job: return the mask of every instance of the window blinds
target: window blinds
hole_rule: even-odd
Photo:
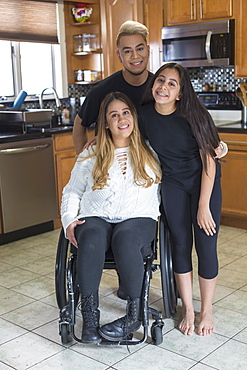
[[[58,43],[57,30],[57,21],[56,6],[57,0],[0,0],[0,39],[4,40],[21,41],[35,42],[54,43]]]

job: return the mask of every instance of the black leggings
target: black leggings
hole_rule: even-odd
[[[152,241],[155,237],[156,229],[156,221],[150,218],[135,218],[114,224],[109,223],[98,217],[85,217],[86,222],[76,227],[76,236],[78,244],[77,263],[77,270],[79,287],[82,295],[89,295],[98,291],[104,264],[106,251],[111,247],[118,272],[121,278],[122,283],[128,296],[132,298],[137,298],[141,297],[141,293],[144,273],[144,267],[143,258],[151,252],[150,246]]]
[[[210,209],[214,220],[216,224],[216,233],[212,236],[207,236],[203,229],[200,229],[197,223],[197,216],[198,204],[200,193],[200,189],[190,192],[185,191],[164,183],[162,183],[161,191],[162,195],[162,203],[167,221],[171,234],[173,249],[173,267],[175,272],[180,274],[192,271],[192,261],[191,256],[193,240],[193,236],[192,225],[194,230],[195,246],[198,258],[198,273],[202,278],[211,279],[217,276],[218,272],[217,240],[220,222],[221,208],[221,194],[220,179],[218,176],[215,181],[210,201]]]

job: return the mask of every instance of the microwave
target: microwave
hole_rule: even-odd
[[[229,66],[234,65],[234,19],[226,20],[207,22],[165,27],[162,28],[162,45],[163,63],[175,62],[180,64],[185,67],[199,67],[222,66]]]

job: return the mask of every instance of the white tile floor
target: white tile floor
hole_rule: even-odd
[[[178,311],[173,319],[164,319],[165,324],[163,342],[160,346],[154,346],[150,341],[140,346],[130,347],[130,354],[125,346],[110,347],[90,345],[81,345],[73,342],[63,347],[58,332],[58,310],[55,299],[54,268],[57,241],[59,230],[0,246],[0,334],[0,369],[73,369],[100,370],[107,369],[128,370],[132,369],[203,370],[209,369],[238,370],[247,368],[247,325],[246,321],[247,303],[247,230],[239,229],[222,226],[220,231],[219,248],[220,274],[214,304],[214,314],[216,326],[215,334],[207,337],[200,337],[195,334],[190,337],[182,335],[177,329],[180,307],[179,301]],[[117,279],[115,272],[107,270],[103,275],[100,293],[101,324],[103,324],[124,314],[125,302],[116,297]],[[153,275],[150,292],[150,301],[153,307],[163,310],[159,272]],[[195,278],[194,297],[195,311],[199,312],[200,304],[199,290]],[[81,321],[79,316],[78,325],[79,332],[81,327]]]

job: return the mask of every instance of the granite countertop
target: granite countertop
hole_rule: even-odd
[[[247,124],[244,124],[240,121],[233,121],[229,122],[223,121],[215,121],[215,125],[217,128],[219,132],[240,133],[247,134]]]
[[[231,121],[227,122],[226,120],[221,121],[219,120],[215,120],[215,124],[218,130],[218,132],[238,133],[247,133],[247,125],[242,124],[242,122],[240,121]]]
[[[42,128],[33,128],[26,133],[18,132],[12,132],[4,131],[0,132],[0,143],[6,143],[10,142],[21,141],[45,137],[48,137],[54,134],[64,133],[67,132],[71,132],[73,128],[73,124],[69,125],[62,125],[57,127],[41,129]]]

